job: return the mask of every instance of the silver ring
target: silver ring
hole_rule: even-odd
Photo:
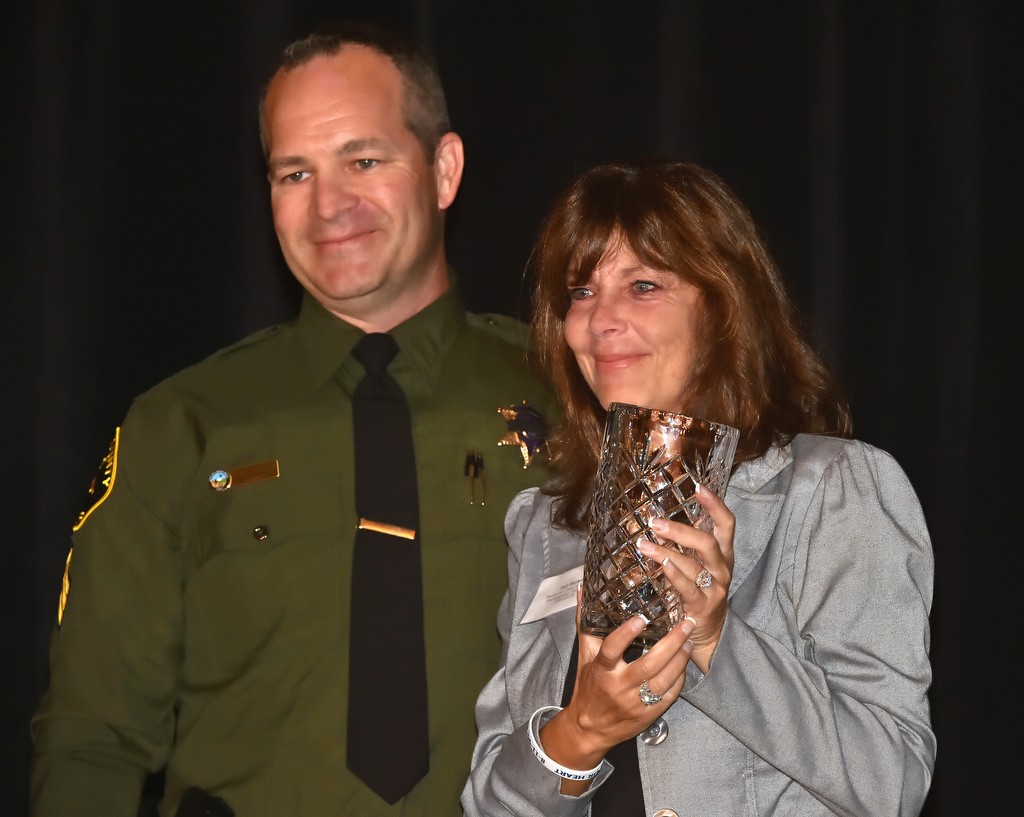
[[[713,583],[713,578],[709,571],[704,567],[697,575],[695,579],[695,583],[697,587],[703,590],[709,589]]]
[[[663,696],[653,692],[650,688],[647,680],[644,680],[640,686],[639,691],[639,695],[641,702],[645,705],[654,705],[661,701]]]

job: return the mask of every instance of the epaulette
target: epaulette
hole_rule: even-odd
[[[518,319],[498,313],[474,313],[466,312],[468,323],[473,327],[486,331],[514,345],[524,348],[529,344],[529,326]]]
[[[228,356],[240,350],[260,343],[269,337],[275,334],[287,325],[285,324],[274,324],[258,330],[214,352],[209,356],[210,360]]]

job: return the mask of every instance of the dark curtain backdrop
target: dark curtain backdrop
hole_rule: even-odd
[[[1018,584],[1005,457],[1018,449],[1011,413],[1000,411],[1020,378],[1021,320],[1009,285],[1021,272],[1018,154],[1021,65],[1018,32],[1003,15],[1016,5],[950,0],[917,3],[808,0],[749,2],[529,2],[246,0],[154,4],[121,0],[15,0],[3,14],[2,122],[5,199],[2,240],[4,391],[2,616],[4,641],[0,813],[25,813],[29,718],[46,680],[46,653],[72,521],[108,442],[134,394],[252,330],[290,316],[298,295],[273,238],[256,125],[256,97],[278,48],[314,24],[339,14],[366,15],[416,33],[435,50],[447,85],[453,122],[467,144],[467,173],[449,225],[451,254],[471,309],[523,315],[523,270],[538,220],[558,190],[594,161],[664,153],[705,163],[731,183],[763,226],[813,332],[850,393],[858,436],[895,454],[917,487],[931,527],[937,564],[933,617],[933,715],[940,746],[926,816],[1004,813],[1018,787],[1008,689],[1021,639],[1013,599]]]

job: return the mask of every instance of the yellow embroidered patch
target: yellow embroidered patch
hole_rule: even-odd
[[[59,629],[61,627],[64,611],[67,603],[70,586],[70,578],[69,573],[73,549],[70,548],[66,561],[59,600],[57,619],[57,625]]]
[[[120,429],[116,427],[113,439],[106,454],[102,458],[98,472],[90,484],[87,497],[88,507],[80,513],[78,518],[73,527],[73,532],[80,529],[88,517],[110,494],[113,488],[116,475],[119,438]]]
[[[110,494],[113,488],[116,475],[120,428],[115,429],[114,436],[106,453],[102,459],[97,473],[90,483],[87,498],[87,508],[81,512],[72,528],[72,533],[80,530],[87,518]],[[58,606],[57,625],[60,628],[70,592],[70,568],[73,552],[73,547],[69,551],[66,560]]]

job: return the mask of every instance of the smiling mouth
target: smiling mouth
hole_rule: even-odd
[[[343,247],[352,244],[369,235],[369,233],[360,233],[349,236],[323,239],[313,242],[316,247],[329,248]]]
[[[633,361],[637,359],[638,355],[628,354],[619,354],[617,355],[603,355],[594,357],[595,365],[604,368],[620,368],[624,367]]]
[[[366,237],[376,232],[376,227],[366,227],[360,229],[354,230],[338,235],[328,235],[315,237],[312,242],[315,246],[341,246],[358,240]]]

